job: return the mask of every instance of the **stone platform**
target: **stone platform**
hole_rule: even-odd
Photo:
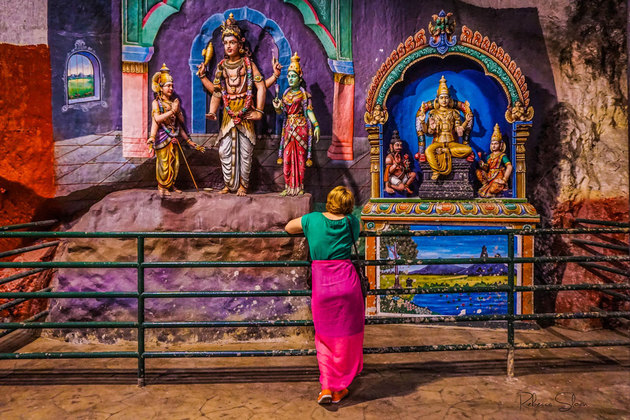
[[[253,194],[243,197],[215,192],[186,192],[162,198],[153,190],[132,189],[112,193],[96,204],[67,230],[92,232],[139,231],[194,231],[198,232],[247,231],[281,231],[289,220],[309,212],[312,206],[311,196],[281,197],[276,194]],[[154,298],[145,300],[145,320],[158,322],[171,321],[200,321],[302,319],[310,319],[309,297],[252,297],[248,298],[190,298],[168,299]],[[306,245],[304,238],[268,238],[218,239],[196,238],[146,238],[144,261],[269,261],[306,259]],[[194,291],[306,289],[306,268],[267,267],[263,268],[238,268],[145,268],[145,291]],[[108,298],[104,299],[52,299],[49,321],[135,321],[137,317],[137,299]],[[137,290],[137,273],[135,268],[64,268],[57,271],[52,281],[53,291],[89,291],[104,292]],[[136,261],[136,241],[115,239],[73,239],[64,241],[55,257],[56,261]],[[301,334],[301,329],[250,329],[246,328],[216,329],[147,329],[147,340],[158,342],[193,342],[211,340],[227,336],[237,340],[248,340],[287,334]],[[110,343],[122,338],[134,339],[134,329],[101,329],[69,333],[61,330],[52,333],[72,342],[96,341]]]

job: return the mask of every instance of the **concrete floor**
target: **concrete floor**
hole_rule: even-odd
[[[349,397],[337,406],[320,406],[314,401],[319,390],[317,365],[314,357],[191,359],[147,359],[147,387],[136,387],[136,361],[123,359],[23,360],[0,361],[0,419],[193,419],[197,418],[250,419],[342,418],[347,419],[534,419],[630,419],[630,347],[603,347],[596,348],[520,350],[516,353],[515,378],[507,379],[505,351],[440,352],[403,354],[366,355],[364,372],[352,384]],[[459,327],[406,325],[390,326],[367,326],[365,346],[503,342],[506,330]],[[516,330],[516,340],[521,342],[579,340],[628,340],[628,332],[601,330],[585,333],[554,327],[541,330],[530,329]],[[302,337],[255,343],[219,343],[170,346],[149,342],[146,350],[183,350],[313,348],[312,337]],[[40,338],[22,348],[20,352],[134,350],[135,343],[73,345],[48,338]]]

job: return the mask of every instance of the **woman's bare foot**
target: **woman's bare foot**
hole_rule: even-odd
[[[173,192],[180,194],[182,193],[182,191],[176,188],[175,189],[174,187]]]
[[[219,191],[220,194],[225,194],[229,193],[229,189],[226,185],[222,190]]]
[[[287,190],[286,188],[285,190],[283,190],[280,194],[279,192],[279,196],[283,196],[281,197],[287,196],[288,191]]]
[[[239,196],[246,196],[247,194],[247,189],[243,186],[241,185],[238,189],[236,195]]]

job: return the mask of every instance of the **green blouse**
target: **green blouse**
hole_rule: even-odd
[[[339,220],[331,220],[327,218],[320,212],[314,212],[302,216],[301,221],[302,227],[309,244],[311,260],[334,260],[349,259],[351,255],[352,245],[358,238],[360,230],[360,225],[359,221],[355,216],[351,215]],[[351,226],[352,234],[351,239],[348,226]]]

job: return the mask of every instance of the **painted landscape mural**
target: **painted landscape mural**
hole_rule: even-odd
[[[378,278],[378,288],[422,288],[459,286],[470,288],[507,284],[508,264],[469,264],[403,265],[391,268],[380,268]],[[507,256],[507,237],[503,235],[480,236],[408,237],[385,238],[380,241],[380,257],[412,259],[503,257]],[[417,294],[413,295],[384,296],[379,299],[378,309],[381,314],[438,315],[503,314],[507,312],[507,294],[503,292],[472,292],[466,293]],[[487,226],[442,226],[410,225],[410,230],[501,229]]]

